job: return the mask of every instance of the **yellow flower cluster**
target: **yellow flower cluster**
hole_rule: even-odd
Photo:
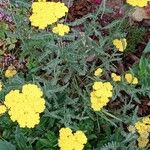
[[[69,26],[62,24],[57,24],[57,26],[53,28],[52,32],[53,30],[53,33],[55,33],[61,36],[64,36],[64,34],[69,32],[70,30]]]
[[[113,81],[118,82],[116,81],[121,81],[121,77],[118,75],[114,73],[113,74],[112,72],[111,77],[113,80]]]
[[[37,87],[39,86],[32,84],[25,84],[22,88],[22,92],[21,92],[18,90],[12,90],[5,96],[5,100],[4,103],[8,109],[8,114],[9,114],[11,119],[13,122],[17,121],[20,126],[21,127],[25,127],[32,128],[37,124],[39,123],[40,118],[39,114],[44,111],[45,107],[45,100],[42,98],[43,94],[43,93],[40,88]]]
[[[72,133],[72,130],[69,128],[61,128],[59,132],[59,137],[58,144],[60,148],[60,150],[83,150],[84,146],[84,144],[88,143],[87,142],[87,139],[84,133],[81,131],[80,130],[75,132],[76,133]]]
[[[147,6],[147,5],[150,0],[127,0],[127,3],[133,6],[135,6],[142,7]]]
[[[139,122],[135,123],[135,127],[138,133],[139,133],[138,144],[139,147],[142,148],[146,147],[146,145],[147,145],[149,141],[150,129],[150,118],[148,117],[146,117],[141,120],[143,121],[137,121]]]
[[[10,78],[14,76],[15,74],[16,76],[17,71],[16,70],[13,66],[9,66],[7,70],[5,72],[5,76],[6,78]]]
[[[113,87],[110,82],[103,82],[105,83],[98,81],[100,82],[94,82],[93,89],[93,90],[90,95],[91,103],[91,107],[92,107],[94,111],[99,111],[105,106],[106,106],[109,101],[109,98],[112,97],[112,93]]]
[[[7,110],[6,106],[4,105],[0,105],[0,115],[6,112]]]
[[[47,26],[52,24],[58,21],[58,19],[62,18],[68,11],[68,8],[63,4],[65,3],[57,2],[58,3],[54,2],[46,2],[46,0],[42,1],[41,0],[37,2],[33,2],[32,7],[32,14],[29,19],[30,19],[31,23],[32,26],[39,27],[39,29],[45,29]]]
[[[131,84],[138,84],[138,79],[135,77],[130,73],[126,73],[125,76],[126,81]]]
[[[113,40],[113,44],[118,50],[118,51],[122,52],[126,49],[127,45],[127,41],[124,37],[123,39],[115,39]]]
[[[98,77],[102,75],[103,70],[100,68],[98,68],[94,73],[94,75]]]

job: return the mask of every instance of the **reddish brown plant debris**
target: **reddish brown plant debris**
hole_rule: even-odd
[[[139,58],[134,54],[132,53],[128,53],[123,59],[123,64],[126,72],[130,67],[131,69],[132,65],[139,62]]]
[[[95,10],[95,6],[94,3],[93,3],[89,0],[75,0],[73,4],[69,9],[67,20],[67,21],[71,22],[69,21],[73,21],[77,19],[81,18],[89,13],[94,11]]]
[[[150,15],[150,4],[146,6],[145,9],[146,12],[149,17]]]
[[[119,98],[115,99],[114,101],[110,101],[107,105],[108,110],[120,109],[123,105],[123,103],[121,102]]]
[[[146,116],[150,114],[150,99],[146,98],[148,97],[145,97],[141,98],[141,103],[136,105],[139,107],[138,111],[138,115],[141,117]]]
[[[15,70],[20,70],[24,72],[27,72],[27,65],[26,67],[27,63],[26,61],[19,61],[14,55],[10,54],[4,54],[2,58],[2,60],[0,60],[0,67],[6,69],[10,66],[12,65],[13,66],[17,69]]]

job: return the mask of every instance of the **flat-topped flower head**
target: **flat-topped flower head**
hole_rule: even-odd
[[[103,82],[97,81],[99,82],[94,82],[93,89],[93,90],[90,95],[91,104],[91,108],[92,107],[94,111],[99,111],[105,106],[106,106],[109,101],[109,97],[110,98],[112,97],[112,93],[113,87],[110,82]]]
[[[64,33],[69,33],[70,29],[69,26],[62,24],[57,24],[57,26],[53,28],[52,32],[53,30],[53,33],[59,34],[57,35],[63,36],[66,34]]]
[[[65,16],[68,11],[68,9],[65,5],[64,3],[58,2],[46,2],[45,0],[41,0],[37,2],[33,2],[32,7],[32,14],[29,19],[31,21],[31,25],[39,28],[40,29],[45,29],[47,26],[52,24],[56,22],[61,18]]]
[[[138,79],[135,77],[130,73],[126,73],[125,76],[126,81],[131,84],[138,84]]]
[[[116,81],[121,81],[121,77],[118,75],[114,73],[113,74],[112,72],[111,77],[113,80],[113,81],[118,82]]]
[[[6,78],[10,78],[16,75],[17,73],[16,69],[12,66],[9,66],[7,70],[5,72],[5,76]]]
[[[148,5],[148,3],[150,0],[127,0],[127,3],[133,6],[143,7]]]
[[[95,70],[94,75],[98,77],[100,77],[102,74],[103,70],[101,68],[97,68],[99,69]]]
[[[71,132],[73,131],[69,128],[61,128],[59,132],[59,136],[58,145],[59,146],[61,150],[83,150],[84,148],[84,144],[88,143],[87,142],[87,138],[84,133],[85,132],[83,132],[79,130],[74,133]]]
[[[118,51],[123,52],[125,51],[123,50],[125,50],[127,46],[127,42],[125,38],[121,39],[115,39],[113,40],[113,44],[116,48]]]
[[[43,112],[45,108],[45,100],[41,97],[43,96],[43,92],[41,90],[37,85],[31,84],[27,84],[23,86],[22,91],[16,90],[11,90],[5,97],[4,105],[8,108],[8,114],[9,114],[11,119],[13,122],[17,121],[21,128],[22,127],[32,128],[39,123],[40,119],[40,118],[39,114]]]
[[[148,117],[143,118],[142,120],[135,123],[135,127],[139,134],[142,134],[148,132],[150,133],[150,118]]]
[[[146,147],[149,142],[150,128],[150,118],[148,117],[143,118],[142,120],[135,123],[135,128],[139,135],[139,137],[137,141],[138,141],[138,145],[141,149],[142,148]]]

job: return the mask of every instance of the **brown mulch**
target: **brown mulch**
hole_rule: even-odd
[[[77,19],[79,19],[88,14],[89,13],[93,12],[95,9],[95,4],[93,2],[86,0],[74,0],[73,4],[69,9],[67,20],[69,22],[71,22]]]
[[[150,113],[150,99],[147,97],[142,97],[141,99],[140,97],[140,101],[141,103],[136,105],[139,107],[138,112],[138,116],[142,117],[145,116],[149,115]]]

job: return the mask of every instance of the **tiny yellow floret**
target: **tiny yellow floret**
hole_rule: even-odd
[[[13,66],[9,66],[7,70],[5,72],[5,76],[6,78],[10,78],[16,75],[17,71],[16,70]]]
[[[125,76],[126,81],[131,84],[138,84],[138,79],[135,77],[130,73],[126,73]]]
[[[103,70],[101,68],[97,68],[99,69],[95,70],[94,75],[98,77],[100,77],[102,74]]]
[[[146,147],[149,141],[148,138],[139,137],[137,140],[138,142],[138,146],[139,148],[143,148]]]
[[[0,105],[0,115],[5,113],[7,110],[6,106],[4,105]]]
[[[118,75],[114,73],[113,74],[112,72],[111,77],[113,80],[113,81],[118,82],[116,81],[121,81],[121,77]]]
[[[57,24],[57,26],[53,28],[52,32],[53,30],[53,33],[59,34],[57,35],[63,36],[66,34],[64,33],[69,33],[70,29],[69,26],[62,24]]]
[[[136,131],[135,127],[133,125],[129,125],[128,127],[128,131],[132,133],[135,133]]]
[[[123,39],[115,39],[113,40],[113,44],[116,48],[117,49],[119,50],[117,51],[124,52],[125,48],[126,50],[127,45],[127,41],[124,37]]]

